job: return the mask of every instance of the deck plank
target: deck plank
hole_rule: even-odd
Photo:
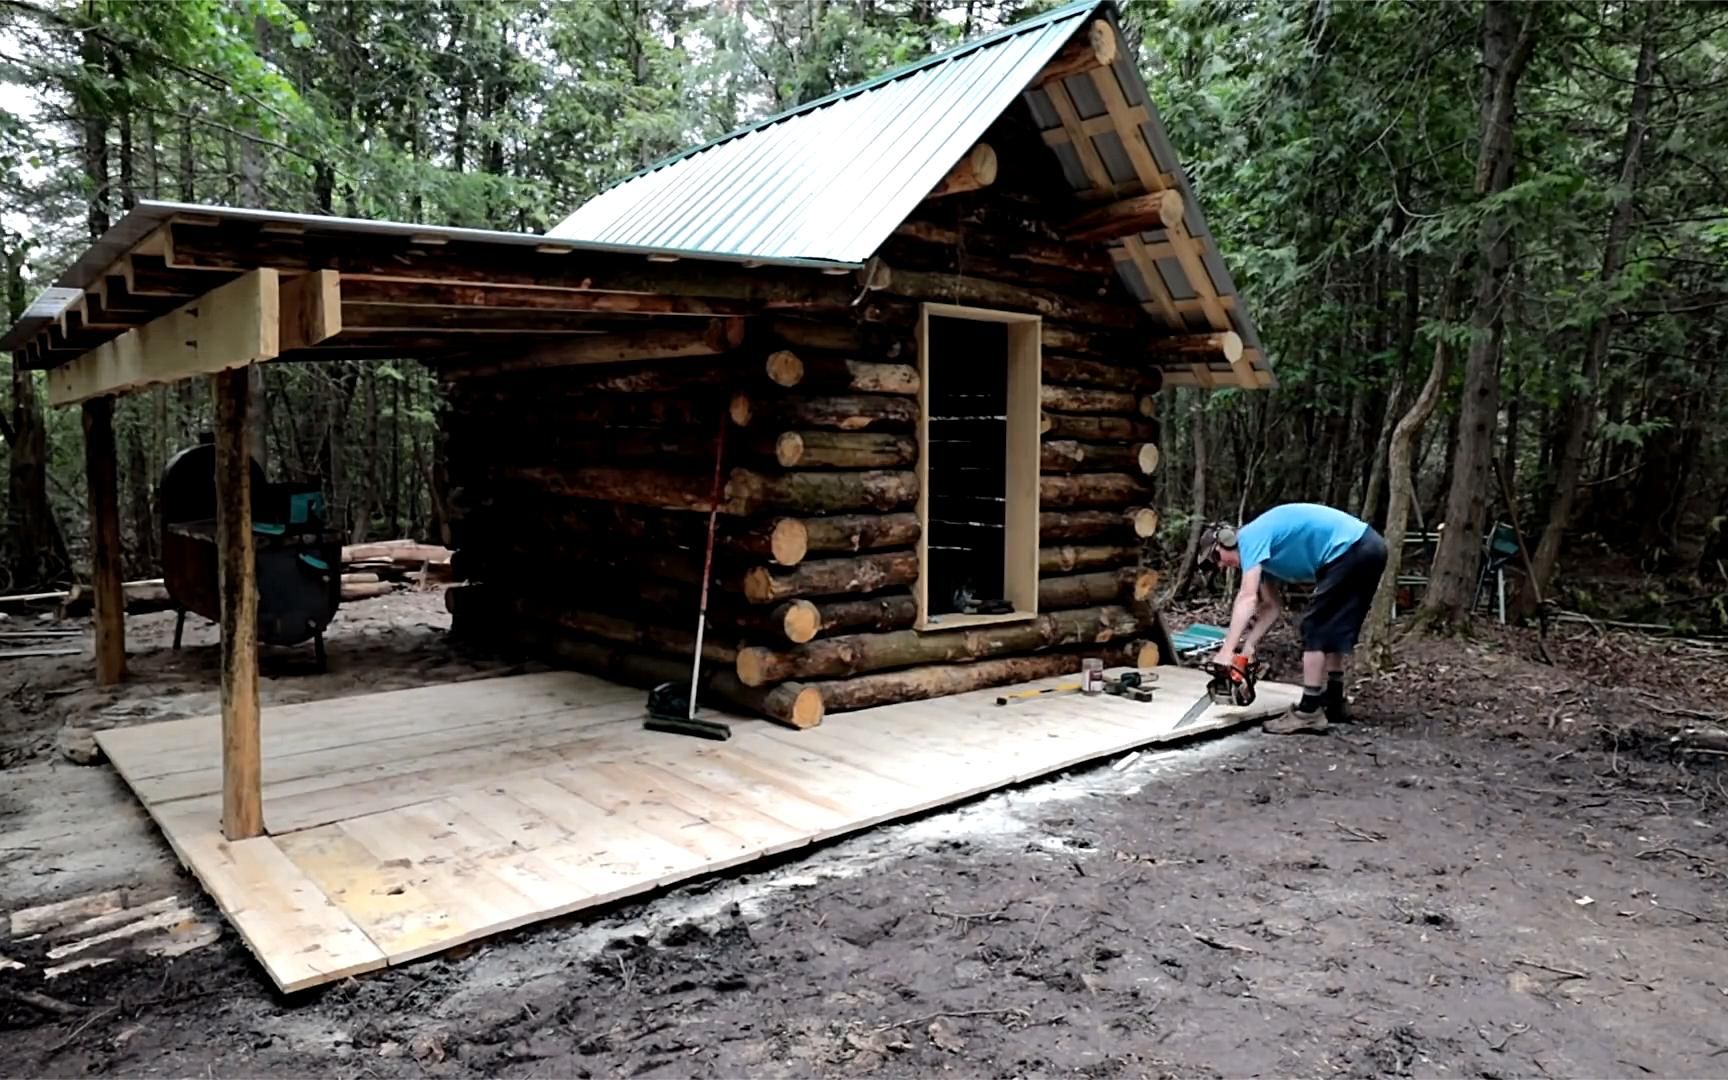
[[[1059,694],[997,707],[998,689],[841,714],[806,732],[738,718],[731,741],[716,743],[643,731],[640,692],[567,673],[511,677],[270,709],[265,716],[265,816],[273,835],[229,844],[219,835],[219,744],[214,718],[172,721],[97,734],[105,751],[279,985],[287,991],[421,957],[477,938],[641,893],[1134,749],[1268,716],[1296,699],[1296,688],[1267,685],[1251,710],[1208,708],[1179,731],[1177,722],[1204,693],[1206,677],[1193,670],[1161,669],[1153,703]]]

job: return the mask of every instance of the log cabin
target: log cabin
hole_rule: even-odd
[[[1274,376],[1108,0],[1082,0],[685,151],[621,181],[540,235],[143,201],[101,238],[0,339],[21,366],[46,370],[51,404],[83,407],[94,542],[98,680],[111,683],[125,672],[111,411],[114,396],[181,379],[209,379],[216,407],[225,778],[222,829],[231,840],[260,833],[255,607],[246,439],[255,418],[246,373],[254,364],[413,358],[436,368],[448,388],[447,434],[457,585],[447,593],[455,633],[517,646],[587,672],[641,686],[689,678],[702,582],[712,581],[700,686],[709,701],[806,728],[830,714],[1075,672],[1083,656],[1142,666],[1161,657],[1149,541],[1160,525],[1148,482],[1160,465],[1158,394],[1169,386],[1269,388]],[[711,574],[706,563],[710,510],[718,511]]]

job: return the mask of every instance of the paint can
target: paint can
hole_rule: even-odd
[[[1102,660],[1094,658],[1084,658],[1082,662],[1081,681],[1081,689],[1084,694],[1093,695],[1102,693],[1104,685]]]

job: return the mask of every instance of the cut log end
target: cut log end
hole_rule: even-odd
[[[731,397],[728,410],[732,422],[739,427],[747,427],[751,424],[753,410],[751,400],[748,394],[743,392],[738,392]]]
[[[1117,37],[1112,26],[1106,19],[1096,19],[1089,25],[1087,34],[1089,43],[1099,65],[1108,65],[1114,62],[1118,54]]]
[[[1146,475],[1150,475],[1156,472],[1161,458],[1160,451],[1156,444],[1146,443],[1139,446],[1136,451],[1136,460],[1141,472]]]
[[[740,682],[749,687],[761,687],[769,682],[769,668],[772,658],[770,651],[759,647],[747,647],[739,650],[735,662],[735,671]]]
[[[1241,360],[1244,349],[1244,344],[1239,334],[1232,331],[1219,334],[1221,350],[1226,360],[1233,364]]]
[[[804,364],[796,354],[788,350],[780,350],[769,354],[765,364],[765,370],[768,378],[777,385],[790,388],[798,385],[804,379]]]
[[[1142,417],[1155,418],[1157,414],[1156,407],[1157,403],[1155,395],[1143,395],[1138,402],[1138,412]]]
[[[1135,655],[1134,660],[1136,668],[1149,669],[1157,667],[1160,662],[1160,650],[1154,642],[1140,641],[1138,642],[1130,643]]]
[[[766,567],[755,567],[747,570],[743,578],[743,590],[746,597],[751,603],[769,603],[774,597],[774,581],[771,573]]]
[[[798,432],[785,432],[776,439],[775,454],[778,464],[785,468],[794,468],[802,461],[804,454],[804,440]]]
[[[943,178],[929,194],[927,198],[937,198],[948,195],[979,190],[993,184],[997,176],[998,164],[996,152],[987,144],[979,143],[974,146]]]
[[[793,689],[793,696],[790,707],[784,714],[775,717],[795,728],[806,729],[819,726],[825,714],[825,703],[819,690],[814,686],[804,686],[794,689],[789,684],[776,689],[782,691]]]
[[[1132,586],[1132,596],[1135,601],[1142,602],[1152,597],[1158,585],[1160,577],[1157,571],[1150,569],[1142,569],[1135,575]]]
[[[769,539],[770,553],[775,562],[783,566],[795,566],[802,562],[808,553],[809,545],[808,529],[802,521],[794,518],[783,518],[775,521]]]
[[[789,602],[780,613],[780,622],[785,638],[796,644],[806,643],[814,639],[821,630],[822,616],[820,609],[808,600],[799,599]]]
[[[1136,536],[1143,539],[1152,537],[1156,535],[1160,522],[1158,512],[1151,508],[1136,508],[1127,514],[1131,526]]]

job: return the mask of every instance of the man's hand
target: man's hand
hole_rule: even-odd
[[[1213,664],[1220,667],[1228,667],[1233,663],[1234,655],[1232,651],[1228,649],[1220,649],[1215,655],[1212,660]]]

